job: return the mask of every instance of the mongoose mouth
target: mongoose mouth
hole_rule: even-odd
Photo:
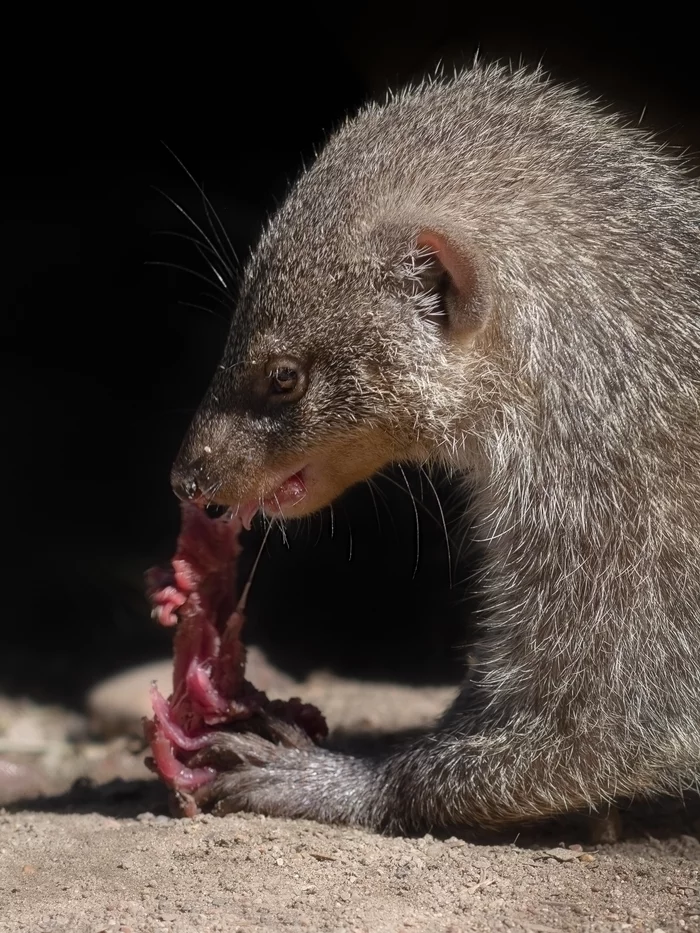
[[[256,500],[241,503],[237,509],[231,510],[237,516],[246,530],[250,529],[252,521],[258,511],[264,511],[269,517],[281,514],[286,507],[291,506],[301,501],[307,494],[306,477],[306,466],[286,478],[270,492]]]

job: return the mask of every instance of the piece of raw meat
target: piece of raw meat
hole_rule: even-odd
[[[245,679],[245,649],[240,638],[244,620],[243,588],[238,581],[238,563],[242,548],[240,541],[242,525],[236,517],[210,518],[202,508],[185,502],[181,510],[181,528],[170,570],[155,568],[146,573],[147,593],[153,607],[153,617],[164,626],[176,626],[174,640],[173,694],[166,700],[154,685],[151,692],[154,717],[144,721],[144,732],[153,754],[147,763],[173,791],[173,808],[187,817],[199,812],[192,793],[213,779],[217,772],[211,767],[190,768],[187,763],[194,753],[208,745],[217,731],[237,729],[265,734],[265,723],[271,717],[297,726],[317,742],[327,735],[327,725],[318,709],[297,699],[271,701]]]

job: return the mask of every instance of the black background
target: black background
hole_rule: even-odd
[[[15,62],[5,73],[3,204],[6,337],[3,341],[5,538],[0,689],[78,703],[87,685],[128,663],[168,653],[168,637],[149,620],[140,587],[143,568],[170,553],[177,528],[177,508],[167,482],[170,463],[223,345],[228,311],[203,294],[213,291],[193,276],[155,263],[173,263],[207,274],[192,244],[162,232],[196,234],[170,197],[203,226],[207,223],[198,192],[163,141],[205,187],[239,256],[245,257],[263,220],[329,129],[368,98],[444,63],[468,62],[478,48],[483,57],[542,62],[559,78],[581,84],[692,152],[700,145],[696,34],[689,15],[666,4],[649,19],[586,7],[555,16],[551,11],[490,12],[465,4],[362,3],[344,7],[188,8],[186,17],[103,8],[98,19],[59,20],[6,37]],[[447,554],[432,494],[426,487],[417,574],[415,516],[400,473],[383,483],[378,522],[368,490],[355,490],[329,515],[302,526],[288,549],[279,539],[270,544],[254,591],[249,635],[269,648],[275,660],[298,674],[319,663],[345,671],[434,679],[455,674],[463,587],[448,588]],[[453,575],[461,580],[469,570],[469,561]],[[186,303],[208,305],[215,313],[188,307]],[[418,478],[407,479],[419,496]]]

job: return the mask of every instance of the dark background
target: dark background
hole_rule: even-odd
[[[163,144],[173,150],[210,197],[239,256],[245,257],[265,217],[329,129],[364,101],[443,62],[469,61],[478,48],[483,57],[542,62],[559,78],[582,84],[661,133],[671,143],[697,151],[700,141],[696,30],[680,6],[661,5],[641,20],[588,7],[556,15],[530,8],[515,15],[465,4],[359,3],[346,7],[190,8],[181,22],[171,12],[146,24],[142,16],[103,7],[101,21],[52,22],[16,41],[19,65],[5,82],[3,199],[5,320],[3,347],[5,537],[7,545],[0,653],[0,689],[77,703],[91,682],[129,663],[168,654],[168,635],[150,622],[141,591],[142,570],[171,553],[179,515],[167,481],[170,463],[223,345],[229,310],[205,295],[213,290],[192,275],[153,263],[169,263],[208,273],[190,242],[160,232],[196,234],[170,198],[204,227],[207,222],[198,190]],[[345,672],[435,679],[455,674],[463,586],[448,585],[448,557],[432,493],[425,486],[417,573],[415,516],[400,473],[383,482],[377,517],[367,489],[352,492],[334,513],[303,525],[288,548],[278,539],[270,543],[253,594],[249,635],[296,674],[321,663]],[[469,559],[452,572],[457,581],[469,575]],[[408,482],[420,498],[419,479],[409,475]]]

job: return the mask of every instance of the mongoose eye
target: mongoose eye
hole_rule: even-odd
[[[289,358],[271,360],[268,364],[267,370],[268,390],[268,399],[270,403],[293,402],[299,400],[305,393],[308,382],[306,371],[300,360]]]
[[[275,393],[288,393],[292,391],[297,387],[298,377],[296,370],[288,367],[275,370],[271,375],[271,390]]]

